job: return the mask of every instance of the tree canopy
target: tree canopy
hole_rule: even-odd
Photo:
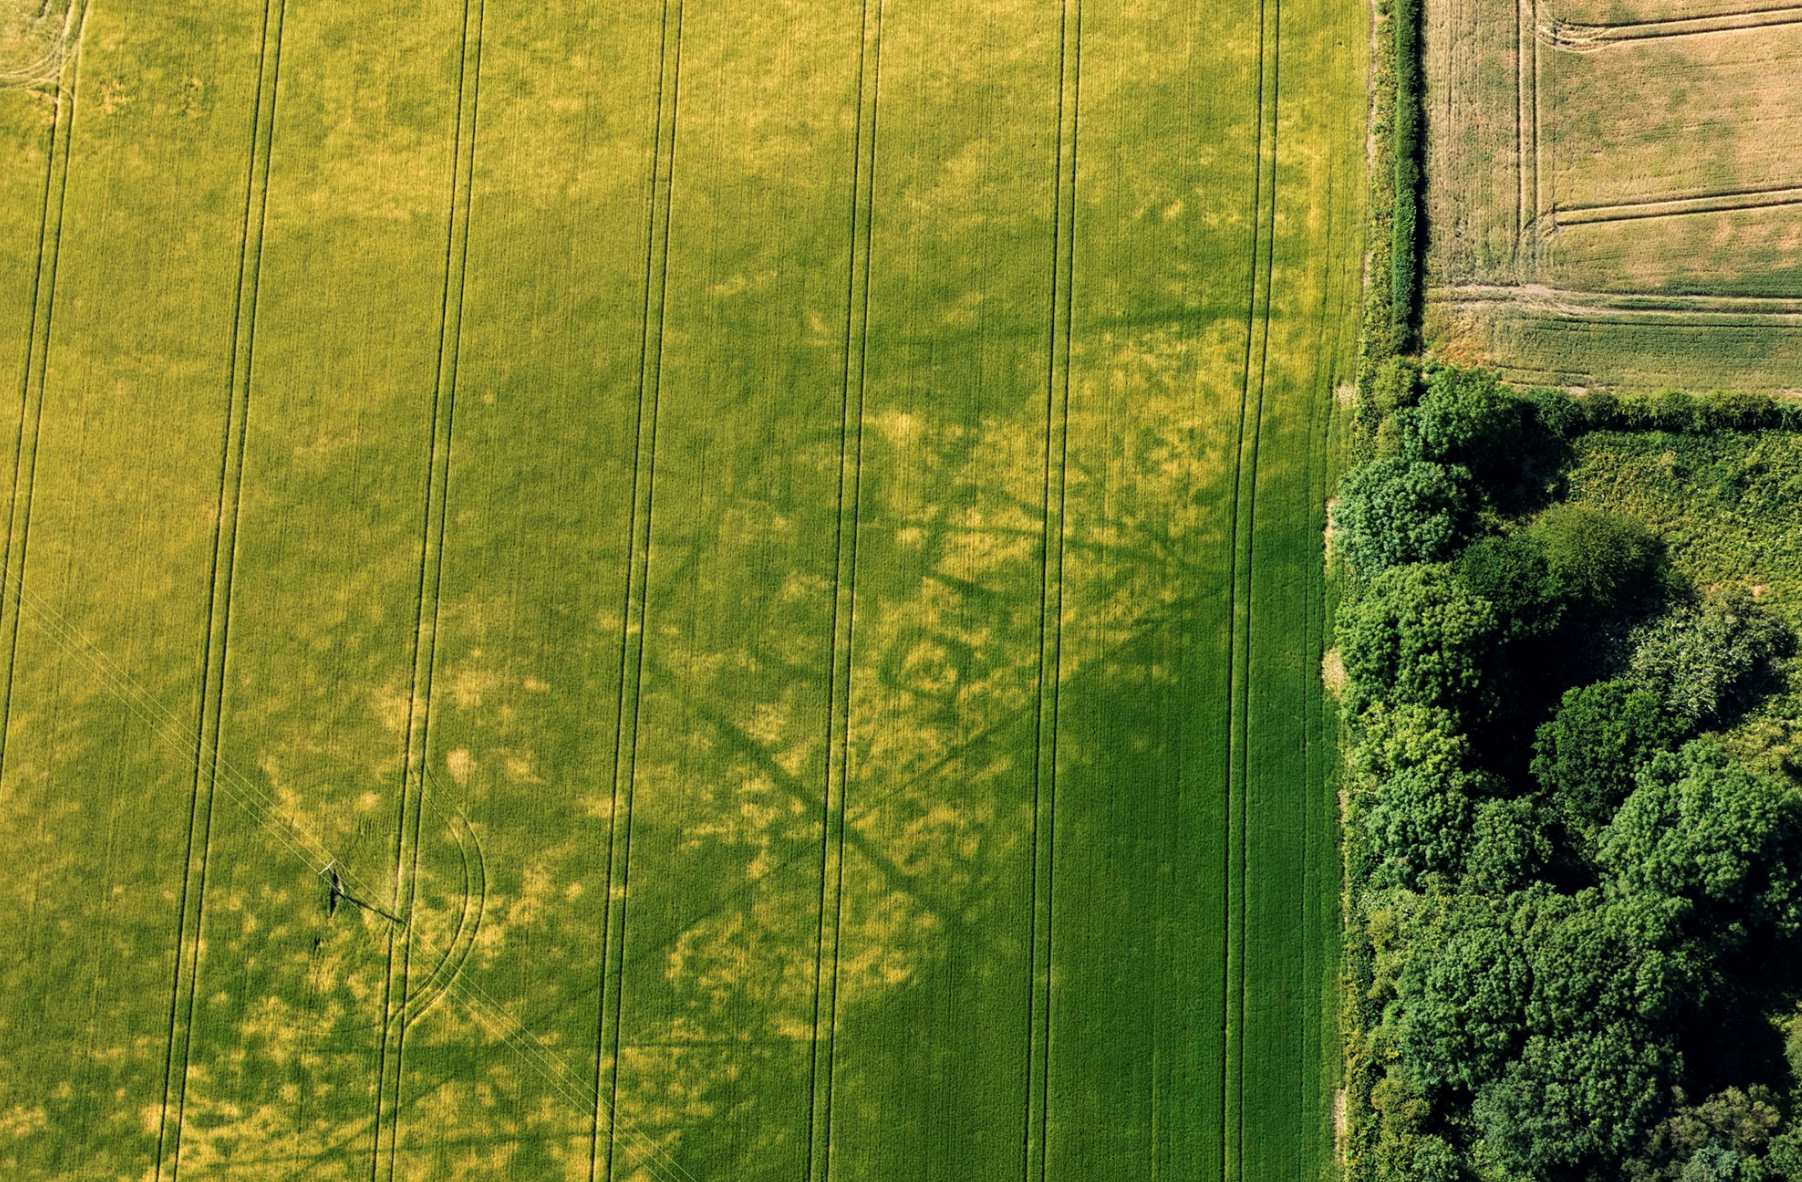
[[[1555,716],[1539,727],[1531,771],[1562,820],[1576,832],[1589,837],[1609,820],[1618,804],[1633,790],[1635,774],[1645,762],[1680,736],[1680,728],[1655,692],[1629,681],[1615,679],[1567,690]]]
[[[1544,459],[1582,431],[1626,417],[1682,432],[1763,419],[1764,408],[1729,399],[1578,403],[1562,391],[1519,396],[1485,373],[1394,365],[1384,370],[1375,456],[1343,481],[1333,534],[1350,567],[1336,628],[1349,747],[1346,757],[1351,1138],[1351,1182],[1802,1182],[1802,787],[1781,762],[1742,763],[1745,739],[1723,742],[1718,732],[1760,700],[1793,644],[1787,628],[1743,589],[1695,589],[1673,574],[1658,536],[1621,515],[1533,498],[1558,483],[1510,451],[1512,440]]]
[[[1676,752],[1662,751],[1639,773],[1638,782],[1600,838],[1598,857],[1610,895],[1646,900],[1672,922],[1725,947],[1740,943],[1755,931],[1786,940],[1802,932],[1802,866],[1795,858],[1802,849],[1802,797],[1734,763],[1717,742],[1697,739]]]
[[[1687,722],[1698,724],[1714,723],[1743,702],[1743,694],[1769,661],[1788,650],[1792,639],[1779,622],[1761,610],[1749,592],[1733,587],[1708,596],[1697,604],[1684,606],[1640,629],[1631,662],[1631,676],[1658,694],[1668,707]]]
[[[1342,481],[1333,517],[1335,545],[1353,567],[1370,576],[1401,564],[1439,560],[1449,555],[1467,532],[1469,514],[1468,473],[1459,467],[1390,455],[1353,471]]]
[[[1338,632],[1342,662],[1355,693],[1347,697],[1355,710],[1380,699],[1394,704],[1442,708],[1461,715],[1482,708],[1484,676],[1502,631],[1492,604],[1468,589],[1447,565],[1411,564],[1390,569],[1372,579],[1360,599],[1343,610]]]

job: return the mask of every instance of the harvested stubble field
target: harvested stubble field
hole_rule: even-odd
[[[1802,134],[1802,6],[1678,0],[1427,0],[1425,21],[1428,143],[1427,338],[1441,356],[1493,365],[1517,381],[1589,386],[1791,389],[1802,367],[1802,160],[1792,148]]]
[[[0,367],[17,398],[0,430],[7,538],[0,634],[0,907],[0,1173],[15,1179],[697,1179],[1310,1178],[1330,1172],[1337,858],[1318,670],[1326,608],[1319,560],[1333,399],[1354,358],[1363,184],[1364,8],[1357,2],[878,0],[854,3],[331,0],[87,1],[49,79],[0,92]]]

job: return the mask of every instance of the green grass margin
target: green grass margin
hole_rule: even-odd
[[[1369,458],[1374,450],[1376,429],[1386,410],[1380,390],[1399,371],[1415,367],[1413,320],[1420,284],[1422,119],[1421,0],[1371,0],[1372,42],[1369,102],[1369,216],[1356,396],[1349,415],[1337,415],[1331,444],[1329,491],[1337,476]],[[1334,1099],[1335,1144],[1340,1176],[1347,1182],[1361,1182],[1370,1176],[1368,1151],[1379,1132],[1371,1096],[1382,1079],[1383,1049],[1370,1038],[1381,1013],[1371,1013],[1375,968],[1371,938],[1352,889],[1354,844],[1350,839],[1342,786],[1344,754],[1351,749],[1343,720],[1335,717],[1339,753],[1328,786],[1338,804],[1341,926],[1338,1031],[1341,1042],[1341,1094]],[[1335,557],[1329,544],[1326,555],[1328,624],[1323,669],[1333,660],[1336,616],[1349,591],[1349,571]],[[1328,683],[1328,700],[1336,709],[1337,699]]]

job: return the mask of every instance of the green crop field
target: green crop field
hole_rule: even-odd
[[[1353,377],[1362,250],[1368,19],[1362,0],[856,0],[461,0],[0,0],[0,496],[7,524],[0,634],[0,1174],[9,1179],[1214,1179],[1314,1179],[1333,1173],[1338,867],[1331,721],[1318,682],[1327,608],[1320,563],[1336,391]]]

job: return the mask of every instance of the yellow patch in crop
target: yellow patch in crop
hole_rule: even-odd
[[[489,670],[465,669],[458,674],[449,687],[451,696],[458,706],[466,709],[480,706],[485,693],[496,687],[501,681],[500,674]]]
[[[1336,699],[1341,696],[1347,679],[1338,648],[1326,650],[1321,663],[1321,673],[1323,685],[1329,694]]]
[[[0,1139],[16,1139],[44,1129],[47,1123],[45,1110],[41,1107],[27,1107],[23,1105],[14,1105],[0,1111]]]
[[[409,695],[397,686],[385,686],[370,690],[368,700],[371,711],[383,728],[395,734],[403,733],[407,723],[410,707]]]

